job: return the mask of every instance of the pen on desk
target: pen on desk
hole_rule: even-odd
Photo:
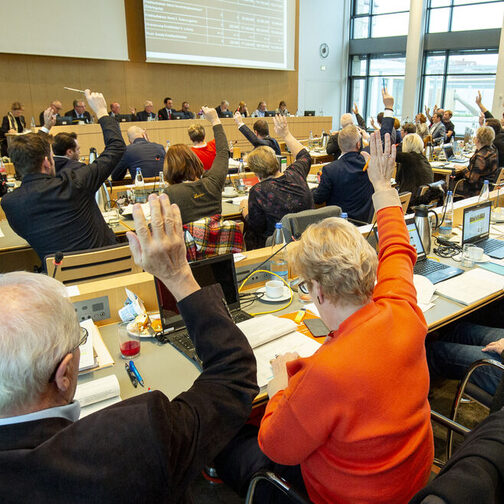
[[[85,91],[83,90],[67,87],[64,87],[64,89],[71,91],[78,92],[84,94],[85,94]]]
[[[367,160],[363,168],[363,172],[367,171],[369,163],[369,158],[368,161]]]
[[[144,381],[135,365],[133,361],[130,360],[129,363],[130,370],[133,372],[139,384],[143,387],[144,387]]]
[[[131,382],[135,388],[137,388],[138,382],[136,377],[132,370],[129,368],[128,363],[125,363],[125,368],[127,373],[129,377]]]

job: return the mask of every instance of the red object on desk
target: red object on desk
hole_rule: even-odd
[[[132,357],[136,356],[140,351],[140,343],[139,341],[129,340],[131,341],[127,341],[120,345],[120,350],[122,355],[129,358]]]

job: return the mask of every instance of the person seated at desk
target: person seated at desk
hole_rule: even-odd
[[[390,182],[394,167],[395,149],[386,133],[384,153],[378,132],[371,136],[371,158],[367,173],[374,187],[374,205],[377,211],[380,248],[379,257],[354,225],[342,218],[329,218],[308,227],[299,240],[288,246],[289,264],[302,280],[298,287],[309,294],[330,332],[320,349],[310,357],[301,358],[295,353],[282,354],[272,361],[273,377],[268,385],[269,400],[258,431],[246,425],[215,460],[219,477],[239,491],[245,489],[250,477],[259,469],[271,470],[287,479],[294,487],[305,488],[312,503],[369,503],[378,504],[405,503],[426,484],[430,474],[434,451],[428,396],[429,378],[424,346],[427,327],[422,311],[417,305],[413,276],[416,253],[410,241],[398,195]],[[264,485],[259,503],[269,503],[273,487]]]
[[[248,117],[249,115],[248,109],[246,104],[244,101],[240,101],[238,107],[235,112],[239,112],[240,113],[242,117]]]
[[[437,112],[432,115],[432,125],[429,130],[429,135],[431,135],[433,142],[440,143],[444,143],[444,140],[446,133],[445,127],[442,121],[443,116],[441,112]]]
[[[365,160],[361,153],[361,136],[357,127],[349,124],[338,133],[338,143],[342,154],[338,159],[323,167],[319,186],[312,191],[314,203],[319,204],[336,205],[340,207],[347,213],[349,218],[364,222],[369,222],[373,214],[372,196],[373,188],[368,176],[364,170]]]
[[[158,390],[127,399],[79,420],[80,406],[74,397],[78,376],[80,354],[79,345],[86,336],[82,334],[75,311],[62,284],[44,275],[20,272],[0,276],[0,413],[0,502],[103,503],[192,503],[188,488],[204,467],[225,445],[245,422],[250,413],[252,401],[257,393],[255,358],[245,337],[232,320],[222,300],[224,296],[219,285],[200,289],[187,262],[180,214],[164,194],[159,199],[151,194],[149,202],[151,208],[152,234],[138,205],[133,209],[137,234],[127,233],[133,256],[138,265],[161,280],[173,295],[203,364],[201,374],[189,389],[171,400]],[[160,380],[175,379],[167,368]]]
[[[43,261],[46,255],[62,252],[91,249],[116,244],[115,235],[105,222],[95,200],[95,194],[111,173],[121,158],[126,148],[117,121],[108,116],[106,102],[101,93],[92,93],[86,89],[86,97],[90,106],[97,116],[103,131],[105,149],[95,161],[76,170],[69,166],[62,169],[56,175],[51,146],[46,134],[29,134],[16,137],[9,148],[9,153],[17,173],[22,177],[21,186],[4,196],[1,201],[2,208],[13,231],[26,240]],[[55,118],[49,116],[54,125]]]
[[[310,155],[303,145],[293,137],[288,128],[287,119],[283,116],[275,116],[273,119],[276,135],[285,141],[295,160],[282,174],[280,170],[280,165],[273,149],[265,146],[259,146],[250,153],[247,158],[248,168],[258,176],[260,182],[253,186],[250,191],[248,200],[243,200],[240,205],[242,214],[246,224],[246,230],[245,239],[248,250],[265,246],[266,239],[274,233],[276,223],[281,221],[282,217],[289,213],[294,213],[313,208],[313,199],[306,181],[311,165],[311,159]]]
[[[156,115],[153,111],[153,105],[152,101],[148,100],[147,99],[144,103],[144,110],[139,112],[135,114],[136,110],[134,108],[132,114],[134,115],[133,120],[136,121],[151,121],[156,120],[157,116]]]
[[[77,139],[77,134],[74,132],[67,133],[63,132],[56,135],[53,140],[52,148],[56,175],[64,168],[68,167],[74,169],[82,166],[85,164],[80,162],[80,146]]]
[[[244,124],[242,116],[239,112],[235,112],[234,117],[235,122],[239,130],[255,148],[262,146],[267,146],[273,149],[276,155],[281,155],[280,147],[276,139],[272,138],[269,134],[269,127],[267,121],[263,119],[255,120],[253,127],[254,131],[252,131]]]
[[[183,114],[183,119],[194,119],[194,114],[191,110],[190,112],[189,103],[190,102],[184,101],[182,104],[181,108],[180,113]]]
[[[280,101],[279,105],[275,112],[275,113],[279,115],[290,116],[290,114],[286,106],[286,102],[282,100],[283,101]]]
[[[216,150],[215,139],[205,143],[205,135],[206,135],[204,127],[200,124],[193,123],[188,129],[188,135],[193,144],[190,149],[196,154],[203,164],[203,167],[205,171],[210,169],[216,156]]]
[[[485,124],[493,129],[495,133],[495,138],[493,144],[496,148],[498,152],[499,165],[500,167],[504,166],[504,133],[501,122],[497,119],[495,119],[491,112],[483,105],[482,100],[481,93],[479,90],[476,98],[476,102],[484,116]],[[480,125],[483,126],[483,125],[480,121]]]
[[[470,159],[467,167],[462,166],[457,168],[456,178],[464,180],[462,188],[457,189],[457,193],[462,194],[468,197],[479,195],[485,179],[492,182],[496,179],[499,166],[497,150],[493,144],[495,138],[495,134],[493,129],[487,126],[484,126],[477,129],[474,139],[474,143],[476,147],[476,151]]]
[[[55,118],[60,117],[60,112],[62,109],[62,104],[59,100],[55,100],[53,101],[52,101],[49,107],[52,110],[53,114],[57,117]],[[39,115],[39,124],[40,126],[44,126],[45,122],[44,116],[45,110],[43,110]]]
[[[116,118],[116,120],[121,121],[124,116],[121,115],[121,107],[119,103],[118,102],[114,102],[110,104],[110,109],[109,116],[112,117]],[[132,120],[135,120],[135,109],[132,107],[130,107],[130,113],[132,117]]]
[[[76,99],[73,102],[73,109],[64,113],[65,117],[66,116],[72,117],[73,123],[83,123],[88,124],[92,122],[91,116],[89,112],[85,110],[86,106],[84,101]]]
[[[141,168],[143,177],[157,177],[163,170],[165,151],[163,146],[154,142],[150,142],[146,130],[137,126],[132,126],[128,129],[127,134],[130,145],[128,145],[124,154],[120,161],[111,173],[112,180],[123,180],[128,170],[132,180],[135,179],[137,168]]]
[[[232,117],[232,113],[229,109],[229,102],[225,99],[221,101],[220,105],[215,108],[217,112],[219,118],[223,118]]]
[[[206,119],[212,124],[216,146],[216,156],[210,170],[204,171],[203,164],[197,155],[185,144],[176,144],[170,147],[166,153],[164,168],[165,181],[170,184],[165,190],[171,201],[179,206],[184,224],[195,221],[203,217],[209,217],[222,213],[222,193],[228,171],[229,153],[226,136],[216,110],[204,106],[202,110]]]
[[[260,101],[256,110],[252,113],[252,117],[265,117],[267,109],[267,105],[265,101]]]
[[[338,136],[339,132],[338,131],[334,132],[330,132],[327,144],[326,149],[327,154],[332,155],[336,160],[340,157],[342,153],[338,143]],[[354,103],[354,107],[352,110],[356,117],[357,123],[361,131],[361,135],[365,135],[368,137],[366,130],[366,124],[364,120],[360,114],[358,109],[357,104]],[[348,113],[344,113],[340,118],[340,131],[347,126],[354,124],[352,114]],[[363,147],[362,140],[360,149],[364,148]]]
[[[161,120],[169,120],[173,119],[173,115],[176,111],[173,107],[173,102],[172,98],[168,97],[164,98],[164,103],[165,107],[159,110],[158,111],[158,119]]]
[[[14,102],[11,106],[11,111],[7,113],[7,115],[3,117],[2,124],[0,131],[0,140],[1,156],[7,156],[7,143],[6,134],[22,133],[26,127],[26,122],[23,115],[24,107],[20,102]]]

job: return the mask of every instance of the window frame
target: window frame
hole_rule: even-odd
[[[368,38],[370,39],[375,37],[372,37],[372,33],[373,18],[395,14],[408,13],[410,12],[409,5],[407,9],[398,10],[392,12],[380,13],[374,13],[374,4],[375,0],[370,0],[370,8],[369,13],[359,14],[357,12],[357,0],[353,0],[352,3],[351,15],[350,32],[350,40],[360,40]],[[369,18],[368,26],[368,30],[367,37],[356,39],[354,37],[354,33],[355,19],[359,18]]]

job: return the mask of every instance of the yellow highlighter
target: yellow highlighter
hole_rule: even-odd
[[[294,321],[296,324],[300,324],[304,318],[304,317],[306,313],[306,308],[301,308],[297,313],[294,319]]]

